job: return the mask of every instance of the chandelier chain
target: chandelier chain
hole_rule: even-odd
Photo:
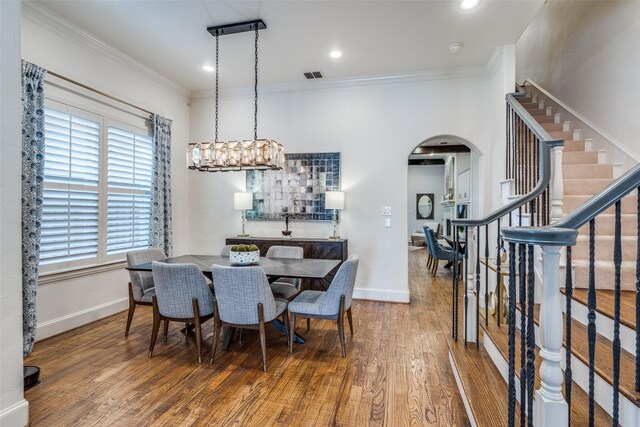
[[[258,47],[259,29],[257,23],[255,26],[255,57],[254,74],[255,78],[254,83],[254,140],[257,140],[258,108]]]
[[[216,39],[216,47],[215,70],[215,142],[218,142],[218,126],[219,104],[219,45],[219,35],[216,31],[215,41]]]

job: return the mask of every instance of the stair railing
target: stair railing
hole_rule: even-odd
[[[636,237],[635,282],[636,324],[640,325],[640,203],[640,164],[632,169],[557,223],[544,227],[515,227],[502,229],[503,239],[509,243],[509,269],[514,272],[517,263],[520,271],[531,267],[532,257],[522,256],[526,253],[532,254],[535,246],[542,247],[543,284],[539,318],[539,342],[541,362],[540,372],[541,386],[535,393],[536,404],[535,425],[569,425],[571,409],[572,366],[571,349],[572,298],[574,281],[572,258],[572,248],[576,243],[579,228],[588,224],[589,228],[588,295],[587,310],[589,425],[595,425],[595,397],[596,393],[594,380],[596,335],[596,251],[595,234],[597,217],[608,209],[614,206],[614,241],[612,259],[614,266],[614,319],[612,347],[613,368],[611,409],[604,403],[603,408],[613,417],[613,425],[630,424],[637,421],[620,419],[630,411],[620,411],[620,365],[621,353],[620,328],[622,248],[622,220],[623,198],[635,191],[636,199],[627,199],[635,205],[625,208],[637,214],[635,233]],[[640,336],[636,325],[635,333],[635,392],[640,391]],[[564,278],[565,289],[564,350],[565,367],[563,375],[562,365],[563,329],[562,299],[559,286]],[[561,250],[566,246],[566,271],[563,279],[560,269]],[[509,377],[509,396],[515,395],[514,373],[510,364]],[[515,332],[509,328],[509,353],[514,352]],[[509,299],[509,317],[515,316],[516,308],[515,299]],[[509,283],[510,291],[515,291],[517,277],[511,274]],[[535,351],[535,341],[528,343],[527,353]],[[527,380],[527,396],[532,399],[532,386]],[[527,405],[530,426],[533,408]],[[515,410],[515,402],[509,400],[510,413]],[[534,315],[530,304],[527,311],[530,320]],[[510,416],[509,425],[514,425],[514,421]],[[564,397],[562,392],[563,382],[565,390]]]
[[[494,270],[496,279],[496,287],[490,298],[495,301],[493,312],[497,325],[504,323],[502,319],[504,314],[502,280],[504,276],[502,260],[504,245],[500,231],[506,220],[509,226],[516,225],[547,225],[551,219],[550,199],[554,191],[549,188],[550,182],[562,181],[561,174],[562,168],[554,168],[552,180],[552,152],[561,151],[565,140],[552,138],[519,101],[525,97],[524,91],[506,95],[506,167],[507,183],[516,193],[516,197],[501,208],[481,219],[453,219],[453,247],[461,249],[465,245],[464,255],[455,250],[456,258],[453,264],[452,303],[452,337],[457,341],[459,334],[459,290],[461,270],[465,270],[464,279],[465,290],[464,299],[464,342],[477,342],[480,320],[480,308],[478,294],[481,288],[481,264],[484,264],[484,321],[487,326],[490,320],[489,270]],[[490,246],[495,248],[495,262],[490,259]],[[481,237],[484,238],[484,257],[481,256]],[[462,228],[462,233],[457,232],[458,227]],[[476,266],[470,270],[469,264]],[[460,239],[464,235],[464,242]]]

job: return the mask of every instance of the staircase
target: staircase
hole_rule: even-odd
[[[615,416],[621,426],[640,426],[640,392],[636,390],[636,278],[638,235],[638,199],[635,191],[620,200],[619,236],[622,253],[619,264],[619,281],[616,282],[616,264],[613,258],[617,217],[613,205],[594,219],[593,235],[594,253],[590,254],[590,223],[580,226],[568,263],[567,293],[564,276],[561,282],[563,322],[544,330],[563,329],[560,367],[564,376],[562,395],[569,408],[565,412],[569,425],[613,425]],[[545,425],[549,412],[562,411],[561,406],[550,405],[546,415],[531,404],[528,394],[540,388],[540,348],[545,339],[541,337],[540,296],[536,295],[530,308],[525,302],[530,297],[523,278],[520,290],[517,277],[514,292],[514,303],[520,303],[513,313],[514,340],[510,355],[509,324],[496,325],[496,317],[484,318],[484,308],[480,309],[480,330],[476,342],[465,343],[455,339],[457,332],[449,339],[450,361],[472,425],[508,425],[503,416],[496,417],[497,410],[504,416],[512,412],[512,425],[531,422],[536,425]],[[581,137],[581,130],[571,128],[571,121],[565,121],[536,93],[528,93],[526,97],[518,99],[519,103],[552,138],[564,139],[564,149],[562,154],[563,212],[567,216],[615,181],[615,165],[606,162],[607,153],[602,150],[592,152],[592,141]],[[474,311],[468,312],[468,304],[461,296],[454,301],[454,311],[463,306],[465,331],[473,321]],[[590,255],[592,256],[595,275],[595,301],[588,301]],[[477,281],[477,293],[473,285],[466,285],[467,296],[482,292],[479,272],[476,278],[472,266],[466,281]],[[535,370],[526,371],[527,348],[534,353]],[[535,333],[535,346],[526,344],[526,332],[529,328]],[[596,315],[592,317],[593,339],[589,339],[589,310]],[[619,358],[614,357],[614,343],[619,341]],[[492,360],[492,365],[478,365],[478,360]],[[510,406],[508,397],[510,389],[516,403]],[[527,384],[527,375],[533,375],[534,384]],[[508,200],[518,199],[522,194],[513,194]],[[619,308],[616,314],[616,294],[619,299]],[[556,374],[547,373],[547,382]],[[564,424],[559,416],[556,426]],[[590,363],[593,379],[590,385]],[[616,283],[621,291],[615,294]],[[519,381],[524,376],[523,389]],[[507,386],[511,378],[514,387]],[[543,402],[537,390],[535,396]],[[590,346],[595,350],[590,356]],[[524,266],[521,271],[530,272]],[[469,228],[479,225],[470,223]],[[530,221],[521,221],[528,226]]]

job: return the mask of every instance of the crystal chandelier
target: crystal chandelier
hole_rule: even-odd
[[[257,138],[258,85],[258,48],[259,30],[267,28],[262,20],[245,22],[209,27],[208,31],[216,38],[216,61],[215,70],[216,74],[215,89],[215,138],[214,142],[189,143],[187,150],[187,165],[190,169],[207,172],[250,170],[275,170],[282,169],[284,162],[284,147],[274,140]],[[252,140],[220,141],[218,139],[219,70],[218,66],[219,58],[219,35],[239,33],[253,30],[255,34],[254,97],[254,135]]]

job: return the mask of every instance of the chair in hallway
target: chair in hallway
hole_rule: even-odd
[[[161,321],[164,321],[164,339],[166,343],[169,321],[174,321],[194,324],[195,330],[196,343],[198,355],[198,364],[202,359],[202,341],[201,324],[213,317],[213,296],[200,269],[194,264],[169,264],[153,261],[152,266],[153,277],[155,284],[156,294],[153,298],[153,324],[151,340],[148,357],[152,357]]]
[[[342,353],[342,357],[346,357],[343,319],[346,311],[351,334],[353,336],[353,325],[351,309],[351,304],[359,260],[358,255],[351,255],[340,267],[327,291],[304,290],[289,304],[290,321],[289,350],[291,354],[293,350],[293,338],[295,331],[296,317],[314,318],[336,320]]]
[[[210,364],[213,362],[219,339],[220,331],[223,325],[234,328],[253,329],[259,330],[263,364],[263,370],[267,372],[266,343],[265,324],[270,322],[282,315],[288,339],[288,325],[287,300],[274,297],[263,269],[257,266],[251,267],[229,267],[212,265],[212,274],[215,291],[213,340]]]
[[[453,262],[454,258],[454,250],[451,248],[447,248],[437,242],[436,236],[432,229],[426,226],[423,227],[427,243],[428,250],[430,251],[433,258],[433,262],[431,266],[431,270],[432,276],[436,277],[437,270],[439,265],[439,261],[444,260]]]
[[[300,291],[301,279],[297,278],[280,278],[275,282],[270,284],[274,297],[290,300],[294,298]],[[303,248],[295,246],[270,246],[266,254],[266,257],[271,258],[282,258],[303,259]]]
[[[130,280],[128,284],[129,304],[128,314],[125,332],[125,337],[128,336],[135,309],[137,305],[151,306],[153,297],[155,293],[153,277],[152,273],[148,271],[133,271],[129,270]],[[163,250],[155,247],[126,253],[127,265],[129,267],[154,261],[161,261],[167,258]]]

